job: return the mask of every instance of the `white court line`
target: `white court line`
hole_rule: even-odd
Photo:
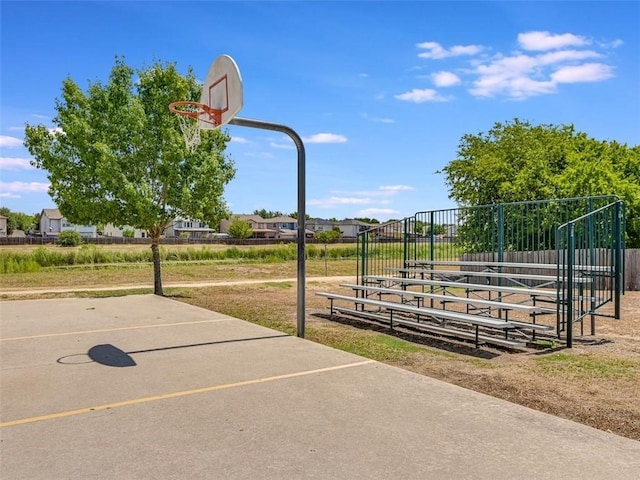
[[[375,360],[365,360],[359,362],[293,373],[261,378],[239,382],[170,393],[134,399],[91,407],[32,417],[0,423],[0,428],[20,425],[54,419],[89,413],[156,401],[221,390],[285,379],[354,367],[375,363]]]
[[[0,338],[0,341],[7,341],[31,339],[52,337],[74,335],[109,332],[116,331],[163,327],[198,324],[215,322],[228,321],[232,318],[223,318],[221,319],[216,319],[187,322],[182,322],[136,326],[92,330],[68,332],[44,334],[38,335],[24,336],[16,337]]]

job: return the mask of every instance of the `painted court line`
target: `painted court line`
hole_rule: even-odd
[[[54,419],[123,407],[128,406],[162,400],[181,397],[250,385],[285,379],[354,367],[375,363],[375,360],[365,360],[359,362],[293,373],[261,378],[233,383],[213,386],[146,397],[79,409],[10,421],[0,423],[0,428],[20,425]]]
[[[156,324],[137,326],[112,328],[110,329],[103,329],[80,331],[56,333],[27,336],[0,338],[0,341],[7,341],[31,339],[52,337],[74,335],[109,332],[127,330],[131,330],[149,328],[163,327],[198,324],[216,322],[227,321],[231,318],[226,318],[222,319],[216,319],[187,322],[183,322],[160,324]]]

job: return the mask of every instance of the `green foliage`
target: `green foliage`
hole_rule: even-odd
[[[40,271],[40,266],[32,257],[27,254],[24,254],[12,252],[0,252],[0,273],[6,274],[17,273],[31,273]]]
[[[152,262],[152,256],[149,250],[132,251],[128,250],[108,250],[92,244],[84,244],[75,249],[61,249],[41,246],[30,253],[0,252],[0,273],[21,273],[38,271],[42,268],[69,267],[69,266],[148,263]],[[191,247],[183,249],[160,248],[161,261],[184,262],[202,262],[237,261],[275,263],[293,261],[297,260],[297,243],[288,243],[260,248],[240,248],[233,246],[223,250],[213,249],[203,246],[199,248]],[[345,245],[328,249],[328,259],[347,259],[356,257],[356,245]],[[318,260],[325,257],[324,249],[310,243],[305,251],[307,259]]]
[[[340,239],[341,234],[340,230],[336,228],[329,231],[318,232],[315,237],[323,243],[331,243],[335,242],[339,237]]]
[[[233,163],[223,154],[230,137],[218,130],[206,130],[201,133],[202,142],[194,152],[186,148],[177,117],[168,110],[169,103],[178,100],[199,100],[201,87],[191,69],[185,75],[179,74],[174,63],[155,62],[148,68],[136,70],[126,65],[122,58],[116,57],[115,64],[106,83],[95,81],[84,92],[70,77],[63,81],[61,98],[56,100],[56,115],[52,122],[59,128],[52,132],[46,125],[26,125],[24,144],[34,158],[33,165],[48,172],[50,185],[49,193],[65,217],[72,223],[126,225],[149,232],[152,242],[152,250],[157,251],[161,234],[176,217],[186,217],[214,225],[227,215],[227,208],[223,199],[224,187],[235,175]],[[159,262],[154,269],[156,293],[161,294]]]
[[[431,234],[431,229],[429,224],[421,221],[416,221],[414,227],[415,233],[419,235],[430,236]],[[433,235],[441,235],[445,233],[446,229],[444,225],[433,225]]]
[[[611,141],[600,141],[590,138],[586,134],[575,132],[573,125],[534,125],[516,119],[505,124],[496,123],[488,133],[470,134],[464,135],[459,143],[457,158],[449,163],[441,172],[445,174],[450,197],[462,206],[474,206],[535,200],[607,195],[617,195],[626,202],[628,247],[640,247],[640,146],[630,147]]]
[[[247,221],[242,219],[239,217],[234,217],[231,222],[228,229],[228,233],[232,238],[239,239],[245,239],[251,237],[253,233],[253,229]]]
[[[283,212],[277,211],[268,211],[264,208],[259,210],[254,210],[252,214],[257,215],[264,219],[276,218],[277,217],[284,216]]]
[[[126,228],[122,231],[122,236],[125,238],[134,238],[135,234],[135,233],[134,229]]]
[[[374,218],[362,217],[357,217],[353,219],[366,223],[373,224],[380,224],[380,221]]]
[[[70,230],[59,232],[56,242],[59,245],[65,247],[72,247],[80,245],[84,242],[83,241],[82,237],[78,232]]]
[[[0,215],[7,217],[7,234],[11,233],[15,230],[21,230],[25,232],[33,231],[38,229],[39,218],[39,214],[34,214],[30,215],[25,213],[12,211],[6,207],[0,207]]]

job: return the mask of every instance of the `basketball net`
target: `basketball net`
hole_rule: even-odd
[[[201,133],[200,135],[201,126],[200,121],[210,124],[217,128],[221,123],[221,111],[200,103],[191,101],[180,101],[176,102],[172,102],[169,106],[170,111],[177,115],[179,123],[185,142],[185,146],[193,153],[201,143]]]
[[[179,124],[185,141],[185,145],[190,152],[194,152],[201,143],[200,127],[199,125],[198,116],[193,117],[184,115],[178,115]]]

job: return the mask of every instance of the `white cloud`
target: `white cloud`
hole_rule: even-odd
[[[412,90],[401,94],[395,95],[395,98],[400,100],[414,102],[414,103],[435,102],[444,102],[449,100],[451,98],[446,98],[440,95],[436,90],[430,89],[414,89]]]
[[[407,191],[414,190],[414,187],[406,185],[394,185],[390,186],[380,186],[379,189],[384,192],[393,192],[393,194],[397,193],[401,191]]]
[[[562,67],[551,74],[551,79],[556,83],[568,83],[591,82],[595,82],[607,79],[613,77],[613,68],[607,65],[596,63],[588,63],[583,65]]]
[[[329,198],[315,199],[309,200],[307,204],[313,207],[330,209],[340,207],[358,205],[373,205],[370,209],[361,211],[362,216],[367,214],[363,213],[369,211],[373,214],[383,214],[394,215],[399,212],[386,208],[379,208],[379,206],[391,204],[390,198],[402,192],[412,190],[415,188],[407,185],[383,185],[374,190],[360,191],[331,191]]]
[[[372,218],[379,215],[396,216],[400,214],[398,210],[378,208],[369,208],[358,211],[358,217],[367,217]]]
[[[455,74],[451,72],[445,71],[441,71],[439,72],[433,73],[430,77],[433,83],[438,87],[447,87],[456,85],[461,83],[461,79]]]
[[[425,52],[419,53],[417,57],[431,59],[441,59],[449,57],[466,56],[471,56],[476,55],[484,50],[484,47],[477,45],[465,45],[467,46],[458,45],[454,46],[449,49],[444,48],[438,42],[423,42],[416,45],[419,49],[428,50]]]
[[[309,136],[302,139],[307,143],[343,143],[347,142],[347,137],[338,134],[328,133],[320,133]]]
[[[15,137],[3,135],[0,135],[0,147],[9,148],[16,148],[23,147],[23,141],[20,139]]]
[[[499,52],[490,57],[483,54],[490,48],[479,45],[459,45],[447,48],[436,42],[424,42],[416,45],[420,51],[419,57],[427,59],[453,58],[447,63],[459,62],[450,69],[432,73],[427,77],[438,88],[452,87],[464,84],[472,85],[468,90],[471,95],[486,98],[500,96],[520,100],[533,96],[557,93],[560,86],[572,83],[604,81],[614,76],[615,68],[606,61],[609,49],[616,48],[623,43],[619,39],[595,42],[584,36],[571,33],[558,34],[546,31],[530,31],[517,34],[519,50],[511,52]],[[399,100],[421,103],[453,100],[453,96],[445,97],[436,90],[416,88],[395,96]],[[423,75],[416,79],[424,79]]]
[[[47,193],[50,183],[34,182],[25,182],[15,181],[13,182],[0,182],[0,196],[11,198],[20,198],[22,194],[35,193]]]
[[[269,144],[272,148],[285,149],[294,149],[296,148],[294,144],[292,143],[280,143],[271,141]]]
[[[589,41],[584,37],[568,33],[562,34],[553,34],[547,31],[533,31],[519,34],[517,38],[518,42],[523,49],[530,51],[543,51],[566,48],[567,47],[580,47],[589,44]]]
[[[31,159],[26,158],[12,157],[0,157],[0,169],[5,170],[19,170],[32,169],[36,168],[31,165]]]
[[[250,141],[243,137],[233,136],[232,136],[230,141],[231,143],[246,144],[250,143]]]

